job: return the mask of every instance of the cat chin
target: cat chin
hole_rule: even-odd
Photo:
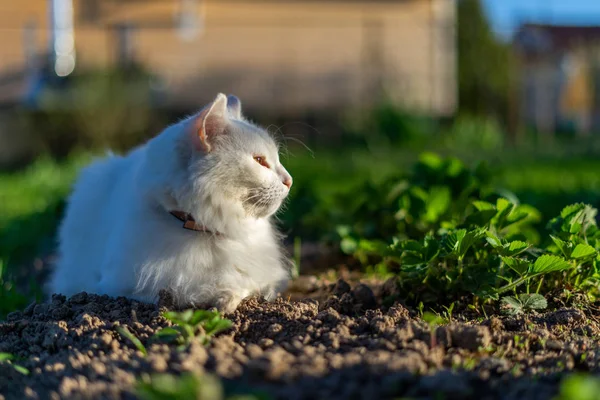
[[[246,217],[250,217],[260,219],[268,218],[272,216],[277,213],[283,202],[283,200],[279,200],[265,206],[256,206],[256,205],[244,207]]]

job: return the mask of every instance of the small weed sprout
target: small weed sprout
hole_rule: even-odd
[[[208,374],[197,376],[189,373],[179,376],[164,374],[145,375],[137,382],[136,389],[136,395],[143,400],[266,400],[268,397],[259,393],[244,393],[227,395],[222,383],[216,376]]]
[[[449,323],[453,322],[452,321],[452,316],[453,310],[455,306],[455,302],[453,302],[447,307],[448,306],[444,306],[442,307],[446,310],[444,312],[443,310],[444,319]]]
[[[135,347],[141,352],[142,352],[145,357],[148,353],[145,347],[139,339],[125,327],[120,326],[116,328],[117,331],[122,337],[127,339],[132,342]]]
[[[436,330],[438,326],[447,322],[444,318],[432,312],[425,312],[421,318],[428,324],[430,332],[430,347],[435,348],[437,344],[436,341]]]
[[[0,352],[0,364],[5,363],[12,366],[16,371],[24,375],[28,375],[30,371],[26,368],[20,365],[13,362],[15,358],[12,354],[8,353],[4,353]]]
[[[220,313],[216,311],[198,310],[189,309],[181,312],[170,311],[163,313],[163,317],[172,322],[174,326],[164,328],[157,332],[154,337],[163,340],[176,343],[181,346],[187,346],[194,340],[199,340],[203,345],[207,345],[215,334],[228,329],[233,325],[231,321],[222,317]]]

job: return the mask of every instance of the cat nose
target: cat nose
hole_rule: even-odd
[[[291,177],[290,176],[286,176],[282,182],[282,183],[290,189],[292,185],[293,182]]]

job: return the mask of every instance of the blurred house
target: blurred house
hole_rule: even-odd
[[[547,133],[557,130],[574,130],[582,135],[592,132],[600,132],[600,26],[567,26],[527,24],[520,27],[514,39],[514,45],[519,57],[521,75],[519,87],[521,91],[520,95],[521,113],[525,123]]]
[[[21,0],[17,2],[4,1],[0,5],[0,102],[25,96],[38,86],[40,60],[52,59],[54,73],[62,75],[90,67],[109,67],[134,60],[142,63],[161,78],[155,84],[165,89],[167,103],[173,107],[194,108],[210,99],[219,91],[236,93],[250,106],[284,114],[359,106],[372,103],[384,94],[407,107],[435,115],[451,115],[456,107],[456,56],[455,31],[456,17],[454,0],[286,0]]]

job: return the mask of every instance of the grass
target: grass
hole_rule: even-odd
[[[0,258],[14,260],[36,251],[44,242],[48,243],[48,236],[53,234],[58,223],[65,198],[69,192],[72,184],[79,168],[89,160],[89,156],[80,154],[72,157],[62,162],[58,162],[47,158],[40,159],[25,170],[15,173],[0,173],[0,203],[2,207],[0,214],[0,235],[3,239],[0,243]]]

